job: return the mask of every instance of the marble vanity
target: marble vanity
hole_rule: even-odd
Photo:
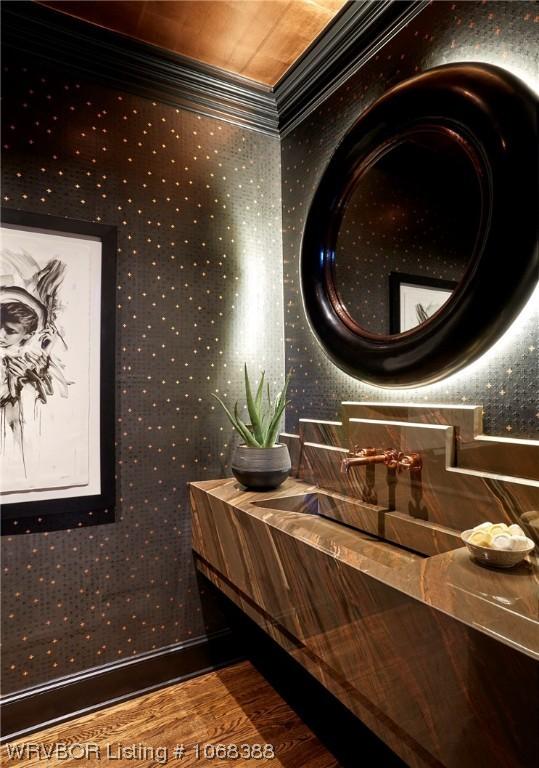
[[[296,475],[272,493],[247,492],[232,478],[190,484],[194,549],[198,569],[364,722],[410,766],[479,766],[531,768],[539,762],[539,643],[538,562],[533,556],[509,571],[488,569],[474,563],[458,538],[456,523],[465,527],[489,518],[521,520],[536,537],[534,509],[538,509],[539,484],[533,479],[538,443],[513,440],[524,478],[510,473],[512,458],[508,458],[506,474],[498,474],[512,441],[483,438],[478,410],[419,407],[405,412],[403,406],[344,404],[342,422],[304,421],[299,436],[282,436],[291,445]],[[359,467],[347,474],[337,471],[350,446],[360,443],[386,449],[388,433],[400,450],[408,439],[423,456],[423,470],[419,478],[387,476],[386,467]]]

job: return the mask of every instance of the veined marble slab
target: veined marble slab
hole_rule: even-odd
[[[460,547],[460,532],[485,521],[517,523],[525,529],[527,535],[539,544],[539,441],[482,435],[482,407],[477,405],[461,405],[366,402],[343,402],[341,422],[301,418],[299,436],[287,435],[297,461],[295,476],[329,491],[349,496],[388,511],[377,533],[387,539],[428,555]],[[383,464],[352,467],[348,473],[341,472],[341,460],[356,448],[375,448],[379,455],[390,449],[421,455],[423,467],[419,473],[389,471]],[[357,521],[357,528],[373,533],[373,525],[364,525],[369,515],[365,514]]]
[[[483,568],[471,561],[465,547],[426,558],[321,517],[319,488],[290,478],[279,490],[269,493],[246,492],[234,479],[194,483],[190,485],[193,519],[193,544],[200,570],[232,599],[342,701],[412,767],[443,766],[450,768],[531,768],[539,759],[539,622],[538,563],[532,558],[508,572]]]

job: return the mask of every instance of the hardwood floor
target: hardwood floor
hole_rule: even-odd
[[[233,766],[268,766],[272,768],[338,768],[338,763],[303,722],[249,662],[243,662],[146,695],[31,735],[2,748],[2,765],[7,767],[27,768],[71,766],[85,767],[147,768],[161,765],[229,768]],[[227,758],[213,751],[216,744],[237,746],[238,757],[232,747]],[[267,747],[265,759],[255,745],[273,745],[275,757],[271,758],[271,748]],[[29,745],[37,745],[41,752],[37,754],[28,754]],[[177,746],[183,746],[185,752],[173,754]],[[46,749],[52,749],[51,759],[47,757]],[[12,752],[22,748],[19,758]],[[72,750],[65,758],[62,749]],[[250,750],[251,756],[242,756]]]

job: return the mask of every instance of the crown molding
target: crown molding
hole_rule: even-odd
[[[428,5],[428,0],[355,0],[348,5],[335,21],[314,43],[296,64],[274,88],[279,118],[279,132],[281,137],[285,136],[394,36]]]
[[[9,50],[27,59],[35,57],[83,76],[88,76],[108,86],[239,125],[274,137],[284,137],[409,22],[428,5],[428,0],[351,0],[326,29],[273,89],[248,79],[74,18],[29,0],[17,0],[2,3],[2,44],[5,64]]]
[[[82,75],[88,75],[108,86],[214,117],[271,135],[278,136],[278,117],[271,88],[242,77],[80,20],[33,2],[21,0],[1,3],[2,19],[2,44],[6,64],[8,49],[28,57],[37,57]]]

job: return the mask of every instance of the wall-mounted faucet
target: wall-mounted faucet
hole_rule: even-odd
[[[341,461],[341,473],[348,475],[349,471],[352,466],[356,466],[371,465],[379,463],[384,463],[389,466],[389,461],[394,460],[396,452],[389,450],[382,453],[378,454],[376,449],[371,447],[361,449],[356,445],[350,452],[348,456]]]
[[[355,445],[347,457],[343,458],[341,462],[341,472],[348,477],[350,469],[354,466],[366,466],[365,478],[362,482],[361,492],[363,501],[373,504],[377,504],[378,500],[375,482],[375,464],[386,464],[387,470],[388,498],[387,503],[389,509],[395,509],[395,492],[397,480],[397,474],[406,469],[410,471],[414,497],[421,494],[421,479],[422,459],[419,453],[406,454],[401,451],[391,449],[380,452],[371,447],[361,449]]]
[[[413,473],[421,472],[422,466],[422,459],[420,454],[415,452],[408,454],[392,449],[379,453],[372,447],[361,449],[356,445],[350,452],[348,456],[341,461],[341,472],[348,475],[350,468],[356,466],[371,465],[381,463],[385,464],[390,469],[394,469],[399,472],[406,469]]]
[[[352,466],[366,466],[365,476],[361,483],[361,494],[362,500],[368,503],[376,505],[378,502],[377,493],[375,485],[375,465],[379,463],[383,463],[389,466],[389,462],[395,459],[394,451],[385,451],[379,454],[376,449],[372,447],[361,449],[356,445],[350,452],[348,456],[341,461],[341,472],[347,477]],[[392,474],[396,474],[393,470]]]
[[[375,448],[360,448],[356,445],[350,452],[346,458],[341,461],[341,472],[346,475],[349,473],[351,467],[359,467],[370,464],[384,464],[390,469],[395,469],[399,472],[404,469],[408,469],[411,472],[420,472],[423,467],[423,463],[420,453],[404,453],[393,448],[382,453],[377,453]]]

